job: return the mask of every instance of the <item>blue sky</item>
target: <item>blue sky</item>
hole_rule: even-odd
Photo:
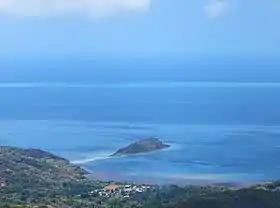
[[[185,57],[194,56],[251,55],[280,56],[280,29],[279,25],[280,15],[280,1],[276,0],[165,0],[52,0],[0,0],[0,55],[7,58],[65,56],[85,56],[126,57],[181,56]]]

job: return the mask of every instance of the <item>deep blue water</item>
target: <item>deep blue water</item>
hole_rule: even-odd
[[[4,145],[41,148],[68,158],[94,172],[97,178],[112,179],[124,179],[139,180],[144,178],[155,181],[184,181],[211,180],[219,182],[246,181],[260,181],[280,178],[280,83],[183,83],[138,83],[91,85],[85,84],[15,83],[0,83],[0,142]],[[165,142],[171,144],[172,148],[162,151],[134,156],[109,159],[107,156],[122,147],[136,140],[147,137],[159,137]]]

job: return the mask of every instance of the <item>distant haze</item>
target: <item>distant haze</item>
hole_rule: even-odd
[[[0,62],[0,82],[71,82],[94,83],[107,83],[130,82],[166,82],[171,81],[175,82],[182,81],[219,81],[242,82],[280,82],[280,61],[276,58],[259,57],[249,58],[225,57],[193,58],[176,57],[170,58],[161,57],[153,58],[134,58],[123,60],[100,58],[85,58],[71,57],[61,58],[48,58],[36,60],[29,59],[19,60],[16,62],[8,61]]]

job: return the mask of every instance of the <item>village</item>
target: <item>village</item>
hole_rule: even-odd
[[[107,186],[102,189],[92,191],[88,194],[91,196],[98,196],[108,198],[114,197],[129,198],[134,195],[137,194],[142,193],[153,188],[149,185],[143,185],[145,184],[139,185],[135,184],[123,185],[118,185],[112,184]]]

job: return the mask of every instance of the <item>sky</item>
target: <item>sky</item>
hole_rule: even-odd
[[[257,80],[270,81],[280,81],[280,0],[151,0],[0,0],[0,81],[15,80],[43,80],[47,79],[60,81],[66,77],[70,80],[119,80],[160,80],[164,79],[181,80],[226,80],[233,81],[238,80],[253,81]]]
[[[0,0],[0,55],[6,58],[35,57],[66,56],[77,56],[130,57],[179,56],[188,57],[196,55],[203,56],[235,55],[239,54],[276,56],[280,55],[280,29],[279,25],[280,15],[280,0],[161,0]]]

